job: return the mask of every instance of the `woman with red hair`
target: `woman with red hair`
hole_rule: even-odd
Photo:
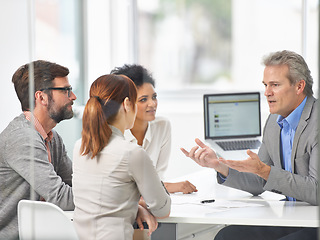
[[[163,218],[169,215],[171,202],[170,197],[159,178],[150,158],[143,148],[135,144],[126,141],[123,134],[126,129],[132,128],[136,115],[137,90],[133,82],[127,76],[108,74],[100,77],[92,83],[90,90],[90,97],[85,107],[83,115],[83,122],[82,139],[78,140],[75,146],[73,156],[73,189],[75,206],[74,217],[74,223],[80,239],[133,239],[133,225],[139,208],[142,212],[146,209],[157,218]],[[149,229],[150,233],[156,229]],[[141,222],[138,217],[137,223]]]

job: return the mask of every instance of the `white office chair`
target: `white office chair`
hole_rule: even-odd
[[[51,203],[39,201],[21,200],[18,204],[18,218],[19,232],[20,240],[79,240],[72,222],[59,207]]]

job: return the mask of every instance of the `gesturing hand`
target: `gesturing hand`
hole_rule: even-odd
[[[224,164],[231,168],[241,172],[248,172],[253,173],[267,180],[270,172],[271,167],[267,165],[261,161],[257,154],[251,151],[252,150],[247,150],[248,158],[244,160],[230,160],[220,159],[219,161]]]
[[[225,176],[229,175],[228,174],[228,167],[220,162],[219,159],[216,154],[215,151],[208,146],[203,143],[200,139],[196,138],[195,141],[197,145],[197,146],[193,147],[189,152],[185,149],[184,148],[180,148],[183,153],[188,157],[195,161],[199,165],[204,167],[213,168]]]

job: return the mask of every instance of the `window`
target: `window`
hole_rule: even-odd
[[[68,76],[69,81],[77,98],[74,105],[80,105],[84,104],[84,96],[85,84],[83,64],[83,38],[81,34],[83,30],[82,21],[81,1],[75,0],[35,0],[34,6],[35,10],[35,59],[42,59],[57,63],[66,67],[69,68],[70,72]],[[71,159],[74,142],[81,137],[81,131],[82,125],[81,118],[74,117],[74,118],[60,122],[55,128],[62,137],[65,144],[68,150],[69,156]],[[74,106],[75,113],[77,114],[77,110]]]
[[[312,72],[314,79],[318,79],[318,25],[318,0],[312,0],[307,1],[301,0],[248,0],[244,1],[234,0],[199,0],[195,1],[187,0],[138,0],[139,26],[139,62],[153,71],[160,89],[178,89],[185,86],[192,87],[205,87],[210,86],[217,90],[262,90],[262,74],[261,57],[270,52],[286,49],[294,51],[304,56]]]

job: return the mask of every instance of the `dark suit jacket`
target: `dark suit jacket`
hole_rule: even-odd
[[[267,181],[254,174],[248,173],[242,173],[232,169],[229,170],[229,175],[224,183],[218,176],[218,181],[224,185],[250,192],[254,195],[258,195],[267,190],[295,198],[298,200],[307,202],[317,206],[317,162],[319,161],[318,148],[318,129],[317,102],[314,97],[308,97],[299,122],[294,138],[291,161],[292,161],[292,173],[285,171],[282,167],[280,145],[280,128],[276,121],[278,116],[274,114],[270,114],[267,120],[264,128],[262,144],[258,154],[261,160],[272,168]]]

